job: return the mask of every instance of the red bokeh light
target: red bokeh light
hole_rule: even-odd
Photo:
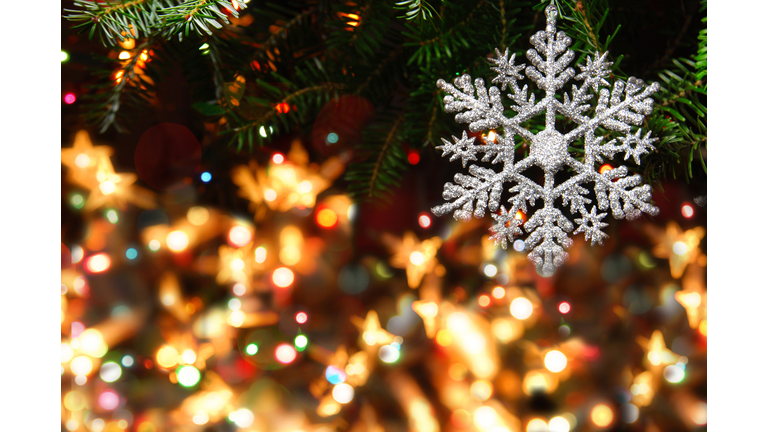
[[[276,111],[280,114],[288,113],[290,111],[290,107],[288,103],[282,102],[283,103],[278,103],[275,107]]]
[[[280,153],[274,153],[272,157],[272,162],[276,164],[281,164],[283,163],[285,159],[283,155]]]
[[[571,309],[571,305],[567,302],[563,301],[558,305],[558,309],[560,313],[565,314],[569,313]]]
[[[423,228],[427,228],[432,225],[431,224],[431,218],[425,213],[423,213],[419,215],[418,220],[419,225]]]
[[[98,399],[98,403],[101,408],[111,411],[117,408],[119,404],[119,395],[115,391],[111,390],[106,390],[99,395]]]
[[[67,104],[72,104],[76,101],[76,97],[75,94],[71,93],[67,93],[64,97],[64,102]]]
[[[108,255],[104,253],[100,253],[91,256],[86,259],[85,264],[85,269],[90,273],[101,273],[109,269],[111,261]]]
[[[604,174],[605,172],[613,169],[613,167],[609,164],[605,164],[601,166],[599,172],[601,173],[599,174]]]
[[[283,364],[288,364],[295,360],[297,355],[296,350],[290,345],[283,343],[278,346],[275,351],[275,357],[277,361]]]
[[[684,203],[681,208],[681,214],[686,218],[692,218],[694,215],[694,210],[693,206],[688,203]]]
[[[307,313],[303,312],[299,312],[295,315],[295,319],[297,323],[302,324],[306,323],[308,319],[308,317]]]
[[[414,150],[410,150],[408,154],[408,160],[411,165],[415,165],[419,163],[420,159],[420,156],[418,152]]]

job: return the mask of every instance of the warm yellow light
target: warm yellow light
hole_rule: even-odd
[[[150,250],[155,251],[159,250],[159,249],[161,245],[159,240],[155,239],[154,239],[150,241],[148,245],[150,249]]]
[[[63,401],[65,408],[71,411],[79,411],[85,408],[85,397],[80,392],[75,390],[67,393],[64,397]]]
[[[590,417],[592,421],[596,426],[601,427],[606,427],[610,425],[613,421],[614,414],[610,407],[604,404],[598,404],[592,409]]]
[[[65,363],[71,360],[74,354],[74,351],[68,343],[62,341],[61,346],[61,363]]]
[[[91,372],[93,368],[93,364],[90,358],[83,356],[78,356],[73,359],[70,364],[70,368],[73,374],[78,375],[87,375]]]
[[[502,343],[507,343],[513,340],[518,333],[517,329],[514,328],[511,322],[505,319],[501,318],[497,318],[492,322],[491,326],[493,335]]]
[[[272,189],[266,189],[264,192],[264,196],[267,201],[274,201],[277,197],[277,193]]]
[[[181,357],[184,363],[188,364],[192,364],[195,363],[196,359],[196,355],[194,351],[190,349],[186,349],[182,354]]]
[[[285,267],[277,268],[273,273],[272,278],[273,283],[277,286],[283,288],[290,286],[294,280],[294,276],[293,272],[289,269]]]
[[[240,310],[236,310],[231,313],[229,318],[230,324],[234,326],[235,327],[239,327],[244,323],[245,317],[245,313]]]
[[[81,346],[80,350],[84,353],[97,358],[103,357],[106,353],[108,349],[100,332],[95,329],[87,329],[79,337]]]
[[[649,360],[652,364],[657,366],[657,365],[661,364],[662,358],[661,353],[657,351],[650,351],[647,356]]]
[[[123,51],[119,54],[118,58],[121,60],[126,60],[130,58],[131,57],[129,52],[127,51]]]
[[[555,377],[545,370],[540,370],[538,371],[529,371],[525,376],[523,380],[523,389],[526,394],[531,395],[540,392],[548,393],[554,390],[557,384]]]
[[[140,55],[140,60],[143,61],[147,61],[148,59],[148,52],[145,48]]]
[[[158,350],[156,357],[157,362],[161,367],[166,368],[171,368],[178,363],[179,354],[177,350],[171,346],[165,345]]]
[[[433,318],[437,316],[438,312],[438,308],[437,304],[433,302],[429,302],[422,305],[420,309],[423,316],[430,318]]]
[[[253,236],[251,230],[244,226],[238,225],[231,228],[228,234],[228,237],[231,244],[236,247],[241,247],[247,245],[252,240]]]
[[[417,266],[421,266],[425,262],[426,258],[424,254],[423,253],[418,251],[415,251],[410,254],[410,258],[409,258],[411,263]]]
[[[493,388],[490,382],[483,380],[477,380],[471,385],[470,390],[470,394],[481,401],[484,401],[490,398],[493,393]]]
[[[570,432],[570,424],[566,418],[559,416],[557,416],[550,419],[548,432]]]
[[[90,163],[90,159],[88,155],[84,154],[81,154],[76,157],[75,162],[75,163],[78,167],[83,168],[87,167]]]
[[[533,306],[531,302],[527,299],[523,297],[518,297],[511,302],[510,307],[510,313],[516,318],[522,320],[526,319],[531,316],[533,310]]]
[[[467,367],[461,363],[457,362],[450,365],[448,369],[448,374],[450,378],[456,381],[460,381],[464,380],[468,371]]]
[[[487,136],[487,141],[490,142],[495,142],[497,137],[497,135],[494,131],[490,131]]]
[[[108,180],[104,181],[100,184],[100,189],[104,195],[108,195],[114,192],[116,188],[115,184],[111,181]]]
[[[549,432],[549,427],[547,423],[543,420],[538,418],[534,418],[528,423],[526,427],[526,432]]]
[[[693,308],[698,307],[701,303],[701,297],[699,293],[695,292],[683,294],[677,296],[683,305],[688,308]]]
[[[353,399],[354,395],[354,391],[353,387],[346,383],[342,383],[335,386],[332,391],[332,395],[334,399],[339,403],[344,404],[349,403]]]
[[[85,267],[89,271],[93,273],[98,273],[106,271],[111,265],[111,261],[108,255],[104,253],[100,253],[91,256],[87,259]]]
[[[486,346],[486,342],[484,337],[478,333],[468,333],[465,337],[461,338],[461,345],[464,350],[470,355],[474,355],[482,353]]]
[[[297,187],[297,192],[302,193],[307,193],[311,191],[312,189],[312,183],[307,180],[303,180]]]
[[[453,338],[448,330],[444,329],[442,329],[437,332],[436,338],[436,342],[441,346],[447,346],[451,344],[453,340]]]
[[[203,411],[199,411],[198,413],[194,415],[192,420],[194,424],[201,425],[206,424],[209,420],[209,418],[207,414]]]
[[[698,328],[700,333],[705,337],[707,337],[707,320],[705,319],[701,321]]]
[[[504,297],[506,292],[504,288],[500,286],[498,286],[494,288],[492,292],[492,296],[497,299],[500,299]]]
[[[166,242],[169,249],[175,252],[180,252],[187,248],[189,241],[187,234],[182,231],[176,230],[169,233],[166,239]]]
[[[190,223],[194,225],[199,226],[204,224],[208,221],[209,217],[209,213],[207,209],[199,206],[196,206],[189,209],[187,213],[187,218]]]
[[[484,429],[488,428],[494,425],[498,420],[498,415],[494,409],[490,407],[484,406],[477,409],[474,413],[473,417],[475,425],[479,428]]]
[[[230,264],[230,268],[234,271],[242,271],[245,265],[243,260],[238,258],[235,258]]]
[[[703,402],[697,402],[693,407],[690,412],[691,420],[696,424],[700,426],[707,424],[707,404]]]
[[[281,249],[279,257],[282,263],[286,265],[295,265],[300,261],[301,257],[301,253],[298,248],[292,246],[288,246]]]
[[[565,369],[567,363],[567,359],[565,355],[561,352],[557,350],[553,350],[546,354],[544,361],[546,368],[552,372],[560,372]]]
[[[135,46],[135,40],[133,39],[125,39],[124,41],[120,42],[119,43],[120,46],[125,49],[133,49]]]
[[[338,220],[337,214],[333,210],[326,208],[319,210],[316,219],[318,224],[325,228],[329,228],[334,227]]]
[[[685,255],[688,251],[689,249],[687,244],[681,241],[679,241],[674,243],[672,248],[674,253],[678,255]]]
[[[255,261],[258,263],[262,263],[266,260],[266,256],[267,252],[266,248],[262,246],[259,246],[255,251]]]
[[[448,317],[447,321],[448,329],[453,332],[459,334],[466,333],[471,325],[469,319],[466,314],[459,312],[454,312]]]

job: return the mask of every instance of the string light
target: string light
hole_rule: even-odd
[[[318,211],[316,218],[318,225],[324,228],[330,228],[334,227],[337,223],[338,217],[334,211],[328,208],[324,208]]]
[[[478,296],[478,302],[479,306],[484,308],[487,307],[491,304],[491,300],[489,296],[485,294]]]
[[[210,172],[203,172],[200,177],[202,182],[206,183],[211,181],[210,180],[212,179],[212,176]]]
[[[253,235],[250,229],[242,225],[238,225],[231,228],[228,234],[228,239],[231,245],[237,247],[241,247],[246,245],[252,241]]]
[[[597,404],[592,410],[590,416],[591,419],[594,424],[599,427],[602,428],[609,426],[613,421],[614,416],[613,412],[611,408],[604,404]]]
[[[76,100],[76,97],[74,93],[66,93],[64,97],[64,102],[69,105],[73,104]]]
[[[189,242],[189,238],[184,232],[176,230],[169,233],[166,239],[166,243],[169,249],[174,252],[180,252],[187,248]]]
[[[558,305],[558,309],[560,313],[565,314],[569,313],[571,309],[571,305],[567,302],[563,301]]]
[[[337,385],[333,387],[332,393],[333,399],[339,403],[344,404],[349,403],[353,399],[354,395],[354,391],[353,387],[346,383],[342,383]]]
[[[684,217],[689,219],[693,217],[694,215],[694,210],[693,206],[687,203],[686,203],[682,205],[681,209],[681,213]]]
[[[303,312],[299,312],[295,314],[295,319],[297,323],[302,324],[306,323],[308,319],[308,317],[307,313]]]
[[[522,320],[526,319],[531,316],[533,310],[533,306],[531,302],[527,299],[522,297],[518,297],[511,302],[510,307],[510,313],[516,318]]]
[[[557,350],[553,350],[546,354],[544,361],[545,363],[545,367],[552,372],[560,372],[565,369],[567,363],[567,359],[563,353]]]
[[[294,279],[294,275],[292,271],[286,267],[282,267],[277,269],[273,272],[272,279],[273,283],[277,286],[281,288],[285,288],[289,286],[293,283]]]
[[[296,359],[297,355],[295,348],[287,344],[283,343],[278,346],[275,351],[275,357],[278,362],[282,364],[288,364],[292,362]]]
[[[111,262],[109,256],[105,253],[101,253],[90,256],[86,259],[85,263],[85,267],[88,272],[93,273],[100,273],[104,272],[109,269]]]
[[[505,297],[506,291],[503,287],[499,286],[496,286],[492,291],[492,296],[497,299],[501,299]]]
[[[418,220],[419,226],[426,229],[427,228],[431,226],[431,218],[425,213],[423,213],[419,215]]]

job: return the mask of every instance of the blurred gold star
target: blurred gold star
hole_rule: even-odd
[[[703,268],[696,263],[692,263],[689,267],[682,281],[683,289],[675,293],[675,299],[685,308],[689,322],[690,328],[697,328],[702,319],[706,319],[707,307],[707,293],[703,281]]]
[[[663,335],[660,330],[654,330],[650,339],[638,336],[636,340],[643,348],[646,353],[646,360],[652,365],[648,368],[658,373],[661,371],[661,367],[665,365],[676,364],[679,360],[680,356],[666,348]]]
[[[370,310],[367,314],[365,319],[355,316],[352,317],[352,322],[361,331],[361,338],[365,346],[377,348],[382,345],[388,344],[394,341],[395,336],[388,332],[382,328],[376,311]]]
[[[435,257],[439,248],[442,244],[442,239],[437,236],[420,242],[414,232],[408,231],[401,240],[389,234],[385,233],[382,239],[383,243],[390,249],[390,252],[394,254],[390,260],[390,264],[396,268],[404,268],[406,271],[407,281],[410,288],[417,288],[425,274],[429,273],[436,269],[437,261]]]
[[[345,165],[341,158],[337,156],[330,157],[319,166],[315,164],[309,164],[308,154],[299,141],[295,139],[285,161],[281,155],[276,161],[274,157],[266,168],[261,168],[253,161],[250,166],[240,165],[235,167],[232,172],[232,181],[240,187],[238,194],[252,202],[249,209],[255,213],[258,220],[263,217],[267,208],[273,211],[285,212],[295,207],[300,208],[314,208],[317,195],[328,188],[332,183],[344,170]]]
[[[676,222],[670,221],[667,226],[666,233],[655,227],[648,226],[647,232],[657,243],[652,252],[657,258],[668,258],[670,263],[670,269],[672,277],[677,279],[681,277],[687,265],[696,261],[701,254],[701,251],[698,246],[706,231],[704,227],[698,227],[684,232]]]
[[[109,157],[112,153],[112,148],[105,146],[99,146],[93,147],[86,131],[81,131],[77,133],[73,147],[61,150],[61,163],[69,168],[68,179],[73,183],[86,188],[90,190],[84,210],[89,211],[104,206],[113,206],[124,210],[128,201],[141,207],[148,208],[154,207],[154,195],[147,190],[133,185],[137,179],[136,173],[119,174],[115,172]]]

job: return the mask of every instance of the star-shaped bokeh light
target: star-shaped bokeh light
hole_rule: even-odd
[[[396,268],[401,268],[406,269],[407,281],[410,288],[417,288],[421,282],[424,275],[435,270],[438,264],[436,257],[437,252],[442,244],[442,239],[437,236],[420,242],[414,232],[408,231],[404,235],[402,240],[389,234],[385,234],[382,238],[383,243],[388,247],[393,255],[390,260],[390,264]]]
[[[697,227],[691,230],[683,231],[679,225],[674,221],[670,221],[665,232],[653,226],[649,226],[647,230],[649,235],[657,243],[652,252],[657,258],[668,258],[672,277],[678,279],[682,276],[687,265],[697,260],[702,253],[699,247],[700,241],[704,238],[706,231],[704,227]]]

